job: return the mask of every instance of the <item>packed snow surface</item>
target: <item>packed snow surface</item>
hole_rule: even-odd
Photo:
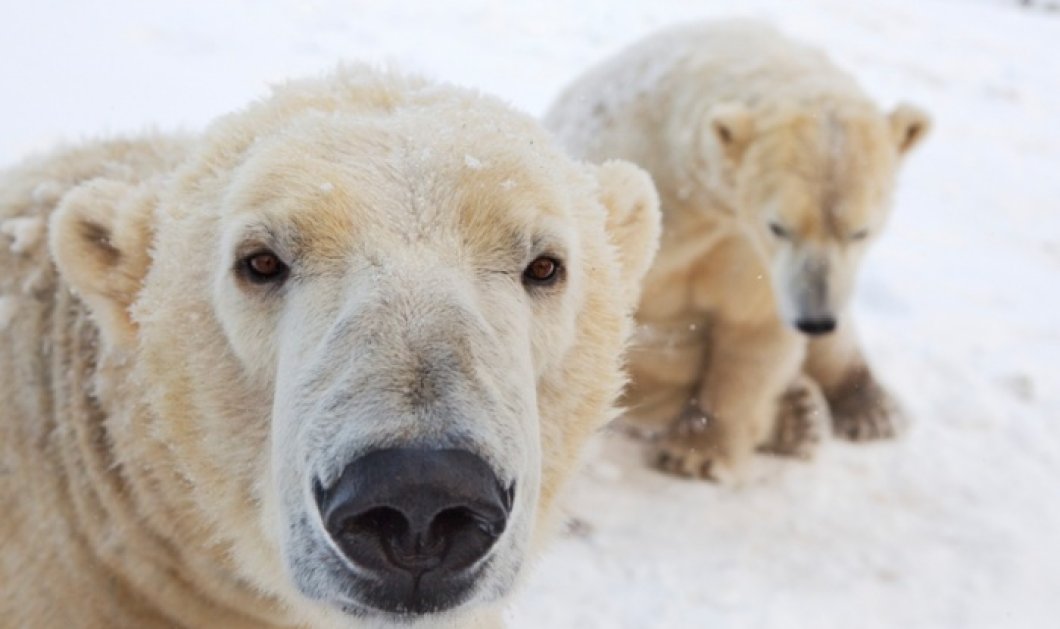
[[[1060,197],[1060,12],[1001,0],[813,0],[595,1],[487,2],[346,1],[154,3],[104,2],[7,3],[0,22],[1,162],[7,163],[59,141],[149,129],[195,128],[263,93],[266,83],[325,71],[341,60],[367,60],[395,65],[498,94],[531,113],[541,114],[561,86],[590,64],[658,27],[691,18],[738,15],[768,18],[788,33],[824,47],[886,106],[907,98],[933,112],[933,134],[906,164],[891,226],[867,261],[854,308],[872,361],[907,409],[914,426],[901,440],[869,445],[830,442],[812,464],[762,458],[743,487],[724,487],[670,478],[644,468],[636,445],[609,435],[571,488],[566,509],[579,523],[550,546],[537,563],[508,613],[511,627],[631,628],[1051,628],[1060,626]],[[34,232],[11,229],[9,244],[30,244]],[[2,303],[0,323],[14,314],[14,303]]]

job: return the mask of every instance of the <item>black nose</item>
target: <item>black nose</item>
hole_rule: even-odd
[[[372,574],[379,587],[371,588],[370,603],[392,613],[422,613],[456,606],[471,588],[482,566],[476,564],[487,554],[505,528],[512,504],[514,487],[504,488],[489,464],[476,455],[464,450],[432,450],[395,448],[371,452],[350,463],[330,488],[317,487],[317,501],[327,533],[350,561]]]
[[[800,319],[796,322],[796,326],[801,332],[812,335],[817,335],[831,333],[836,327],[836,320],[831,317],[822,317],[818,318],[806,318]]]

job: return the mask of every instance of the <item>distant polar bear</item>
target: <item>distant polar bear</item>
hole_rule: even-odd
[[[756,447],[806,456],[819,436],[817,420],[829,412],[838,434],[855,440],[892,435],[893,406],[863,360],[846,307],[861,256],[884,227],[899,161],[928,131],[929,118],[914,106],[902,105],[883,115],[849,76],[835,67],[821,52],[790,41],[769,26],[748,20],[684,25],[650,36],[576,79],[549,111],[545,121],[577,157],[598,161],[620,157],[645,167],[653,175],[663,206],[664,233],[660,253],[646,280],[638,315],[640,330],[631,359],[633,383],[627,394],[628,420],[659,435],[658,465],[682,475],[719,476],[748,459]],[[827,407],[816,384],[799,375],[803,368],[824,391]]]
[[[498,625],[496,605],[541,539],[559,489],[591,433],[611,418],[624,379],[619,365],[641,282],[657,244],[658,204],[649,176],[625,162],[588,166],[573,162],[532,119],[472,91],[354,67],[323,80],[292,83],[194,137],[158,137],[88,144],[25,163],[0,175],[0,469],[0,625],[13,628],[151,628],[378,627],[393,623],[468,627]]]

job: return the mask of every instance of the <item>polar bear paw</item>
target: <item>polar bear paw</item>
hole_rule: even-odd
[[[805,459],[811,458],[829,430],[830,414],[828,403],[818,385],[809,377],[802,375],[788,387],[780,399],[772,435],[759,449],[768,453]]]
[[[720,462],[718,444],[715,437],[714,418],[696,408],[689,411],[674,422],[665,433],[657,437],[652,455],[652,462],[655,467],[664,472],[678,476],[718,481],[726,475]]]
[[[863,441],[895,437],[904,427],[904,418],[900,408],[895,400],[875,379],[867,368],[862,367],[852,371],[829,397],[834,434],[839,437],[853,441]]]

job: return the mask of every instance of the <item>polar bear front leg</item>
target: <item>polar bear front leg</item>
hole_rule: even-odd
[[[805,353],[805,340],[775,320],[755,325],[727,323],[719,320],[712,331],[707,365],[695,405],[688,408],[658,440],[654,457],[658,468],[677,475],[726,481],[745,464],[758,446],[768,441],[773,432],[778,403],[784,391],[797,375]]]
[[[822,388],[830,406],[834,433],[841,438],[857,441],[895,437],[903,423],[900,408],[893,398],[876,379],[863,356],[850,315],[846,314],[841,320],[841,325],[834,333],[811,340],[807,351],[806,371]]]

